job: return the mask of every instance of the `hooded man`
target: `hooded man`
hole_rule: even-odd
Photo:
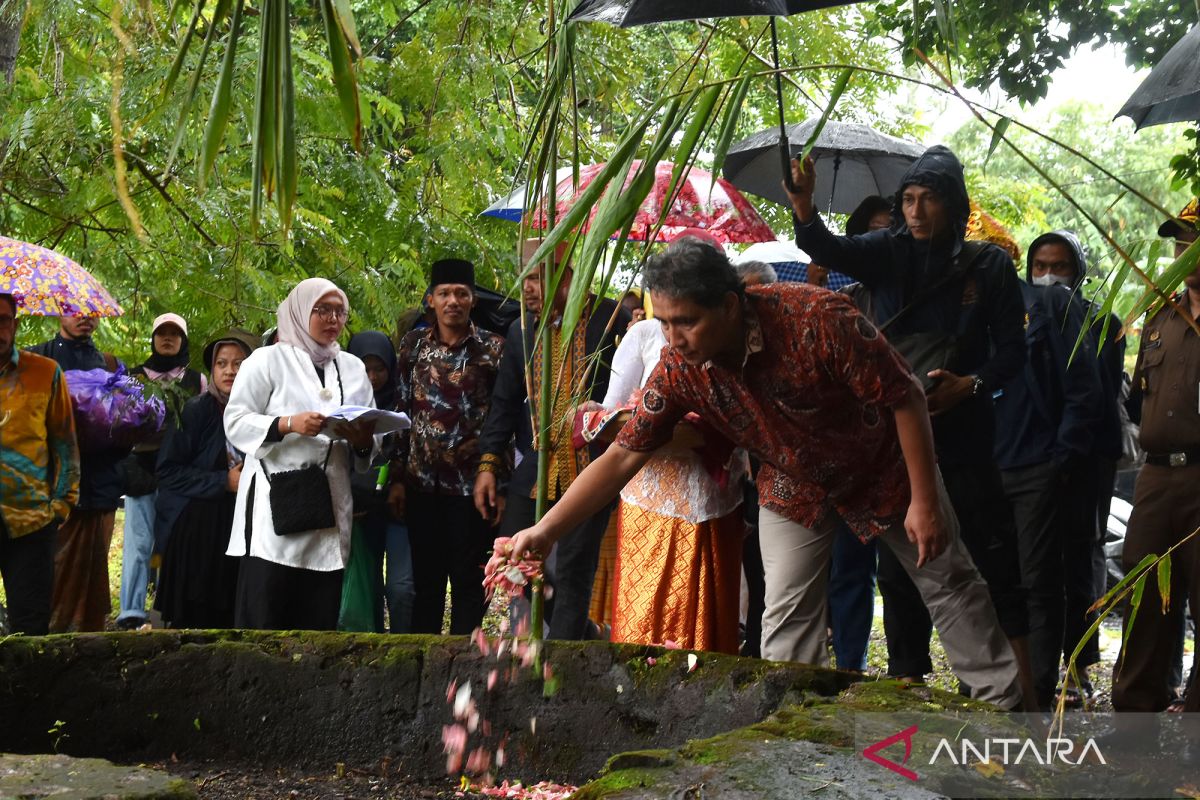
[[[1093,343],[1087,336],[1078,350],[1074,347],[1088,316],[1084,302],[1064,284],[1036,285],[1022,282],[1020,287],[1025,306],[1028,359],[1024,370],[1003,384],[995,394],[996,428],[995,456],[1017,526],[1022,575],[1028,592],[1030,632],[1029,643],[1038,708],[1045,711],[1052,707],[1066,628],[1068,594],[1082,596],[1070,603],[1071,614],[1082,622],[1092,598],[1091,549],[1096,538],[1095,479],[1091,462],[1103,398]],[[1029,249],[1030,269],[1045,274],[1046,260],[1064,258],[1065,244],[1036,244]]]
[[[1026,697],[1033,694],[1025,642],[1028,626],[1013,521],[993,458],[994,423],[991,394],[1020,370],[1025,359],[1022,300],[1011,258],[994,244],[964,241],[971,210],[961,164],[950,150],[940,145],[929,148],[905,174],[893,203],[893,226],[857,236],[836,236],[827,230],[812,200],[817,176],[811,159],[792,162],[794,189],[791,193],[797,245],[818,263],[858,279],[870,294],[870,314],[925,384],[939,466],[968,550],[987,582],[1001,625],[1018,655]],[[909,577],[886,549],[880,549],[879,584],[885,600],[885,625],[889,650],[889,674],[917,681],[933,668],[929,656],[930,617]]]
[[[1076,465],[1092,476],[1092,489],[1078,483],[1072,497],[1085,504],[1073,503],[1071,507],[1085,514],[1090,506],[1094,519],[1090,544],[1080,539],[1075,539],[1084,549],[1066,558],[1066,622],[1063,650],[1064,662],[1068,659],[1096,616],[1086,610],[1106,589],[1107,571],[1103,549],[1103,534],[1107,526],[1118,460],[1123,456],[1123,417],[1119,406],[1124,374],[1125,341],[1121,320],[1110,313],[1106,324],[1099,316],[1100,305],[1089,301],[1082,293],[1083,282],[1089,277],[1087,250],[1072,231],[1056,230],[1038,236],[1028,247],[1026,262],[1026,281],[1035,286],[1061,285],[1069,288],[1082,303],[1084,322],[1097,364],[1101,393],[1097,400],[1092,449],[1087,460]],[[1086,668],[1100,661],[1098,638],[1092,635],[1076,662],[1081,686],[1064,685],[1068,706],[1082,704],[1080,693],[1092,694]],[[1090,526],[1081,516],[1071,528],[1082,533]]]

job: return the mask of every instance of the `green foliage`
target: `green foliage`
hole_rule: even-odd
[[[1046,96],[1050,77],[1079,46],[1114,42],[1125,47],[1127,63],[1135,67],[1154,65],[1196,22],[1200,11],[1194,3],[1159,0],[1129,0],[1119,5],[1102,0],[1063,1],[1059,0],[996,0],[992,2],[954,2],[950,0],[885,0],[867,7],[871,29],[899,36],[903,42],[903,55],[909,64],[914,63],[913,48],[957,62],[967,86],[983,89],[998,86],[1008,95],[1028,103]]]

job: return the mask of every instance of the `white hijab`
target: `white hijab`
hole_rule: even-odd
[[[349,303],[346,294],[332,282],[323,278],[309,278],[297,284],[278,308],[277,315],[278,329],[278,342],[291,345],[306,351],[316,365],[323,366],[338,355],[340,347],[336,341],[327,346],[320,344],[309,334],[309,324],[314,306],[323,297],[331,293],[338,294],[349,313]]]

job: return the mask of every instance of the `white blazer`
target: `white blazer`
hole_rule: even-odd
[[[321,571],[339,570],[348,562],[353,508],[349,476],[352,457],[357,470],[366,471],[371,460],[354,457],[347,441],[324,436],[308,437],[291,432],[278,442],[264,442],[274,419],[309,411],[328,414],[342,405],[374,406],[374,394],[361,359],[344,351],[324,366],[324,388],[318,380],[314,363],[304,350],[282,343],[256,350],[242,363],[222,419],[229,441],[246,456],[236,500],[234,519],[227,556],[247,555],[245,532],[247,513],[253,519],[249,555],[286,566]],[[263,473],[264,462],[271,474],[323,462],[332,443],[327,469],[337,527],[281,536],[274,533],[269,500],[270,486]],[[252,509],[247,509],[247,495],[252,484],[256,488]]]

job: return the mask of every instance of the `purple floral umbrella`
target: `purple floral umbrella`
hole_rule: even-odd
[[[120,316],[123,312],[111,295],[93,276],[72,260],[52,250],[33,244],[0,236],[0,293],[12,294],[16,301],[18,313],[33,316],[68,316],[111,317]]]

